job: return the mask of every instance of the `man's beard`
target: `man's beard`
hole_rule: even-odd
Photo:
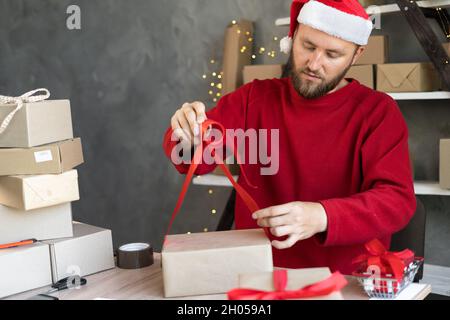
[[[318,77],[323,80],[323,76],[311,71],[308,67],[296,69],[294,63],[293,58],[293,54],[291,53],[288,63],[289,69],[289,76],[296,91],[300,95],[307,99],[312,99],[321,97],[325,95],[336,87],[341,81],[345,76],[352,65],[351,63],[337,76],[327,82],[323,82],[319,84],[312,84],[311,82],[303,80],[300,75],[304,72],[314,75]]]

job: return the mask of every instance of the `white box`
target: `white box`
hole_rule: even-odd
[[[36,244],[20,247],[0,250],[0,298],[46,286],[52,283],[50,259],[49,246],[44,244],[36,243]]]
[[[68,237],[73,237],[72,222],[72,216],[71,203],[67,203],[46,208],[25,211],[0,205],[0,244],[10,243],[30,239],[44,240]]]
[[[0,204],[23,210],[31,210],[79,200],[78,177],[77,170],[71,170],[61,174],[35,175],[4,176],[0,178]]]
[[[114,268],[115,264],[113,252],[112,237],[110,230],[76,222],[73,222],[73,237],[71,238],[43,241],[50,246],[53,282],[56,282],[66,277],[76,275],[84,276]]]

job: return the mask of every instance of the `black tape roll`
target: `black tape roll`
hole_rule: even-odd
[[[153,253],[153,249],[151,245],[146,243],[132,243],[121,246],[118,250],[117,263],[119,268],[124,269],[138,269],[146,267],[152,265],[154,262]]]

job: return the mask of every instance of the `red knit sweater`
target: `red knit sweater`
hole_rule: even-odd
[[[225,128],[279,129],[280,146],[279,172],[274,175],[260,175],[260,164],[243,165],[250,182],[259,188],[250,188],[241,177],[238,182],[254,197],[260,208],[296,201],[320,202],[324,206],[328,219],[328,230],[296,244],[288,249],[280,250],[273,248],[274,265],[280,267],[295,268],[328,266],[333,271],[337,270],[349,275],[353,270],[351,259],[365,251],[364,243],[377,237],[389,248],[391,235],[405,227],[415,211],[416,205],[408,149],[408,128],[395,101],[385,94],[365,87],[355,80],[349,79],[350,83],[337,91],[316,99],[306,99],[297,94],[289,78],[253,82],[222,98],[216,107],[207,112],[207,117],[223,124]],[[241,198],[237,195],[235,211],[235,224],[237,229],[259,228]],[[164,138],[164,150],[169,157],[176,142],[170,142],[171,131],[169,127]],[[210,173],[216,166],[201,164],[195,174]],[[187,173],[188,164],[175,165],[179,173]]]

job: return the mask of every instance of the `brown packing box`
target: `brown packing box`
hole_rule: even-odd
[[[73,138],[72,122],[70,104],[69,100],[46,100],[46,101],[31,103],[25,103],[21,110],[17,112],[7,128],[0,136],[0,148],[8,147],[17,148],[27,148],[42,145]],[[17,105],[9,104],[0,104],[0,123],[7,117],[7,115],[17,107]]]
[[[448,56],[450,57],[450,42],[445,42],[447,43],[443,43],[443,46],[445,50],[446,51]]]
[[[238,286],[238,276],[242,273],[253,273],[273,271],[271,243],[262,229],[253,229],[251,230],[237,230],[218,232],[209,232],[168,236],[162,251],[162,266],[165,297],[175,297],[224,293]]]
[[[249,83],[256,79],[261,80],[277,78],[281,78],[283,70],[283,66],[278,64],[276,65],[249,65],[244,67],[243,74],[243,80],[245,84]]]
[[[353,65],[349,70],[346,75],[346,78],[351,78],[355,79],[361,83],[362,84],[372,89],[375,89],[374,82],[374,65]]]
[[[225,33],[225,38],[223,62],[222,93],[223,96],[234,91],[243,84],[242,72],[245,65],[251,64],[252,49],[252,45],[248,43],[248,38],[253,37],[253,22],[242,20],[237,23],[228,26]],[[242,54],[241,49],[246,45],[246,50]]]
[[[288,280],[286,288],[287,291],[300,289],[304,287],[326,279],[331,275],[329,268],[307,268],[305,269],[287,269],[288,276]],[[252,273],[239,275],[239,288],[253,289],[267,291],[275,291],[273,280],[273,272],[265,272],[263,273]],[[339,292],[335,292],[325,296],[323,296],[306,299],[304,300],[343,300],[343,295]]]
[[[356,62],[357,65],[378,64],[383,64],[387,63],[388,59],[388,37],[384,35],[376,35],[370,37],[367,45],[365,50],[361,56]]]
[[[440,142],[440,152],[439,175],[439,179],[440,187],[444,189],[450,189],[450,139],[441,139]]]
[[[6,176],[0,177],[0,204],[11,207],[27,211],[31,210],[79,200],[78,179],[78,175],[76,170],[71,170],[58,175],[32,175]]]
[[[30,148],[0,148],[0,176],[9,175],[21,175],[44,174],[58,174],[74,168],[84,162],[80,137],[38,147]]]
[[[387,92],[411,92],[434,91],[440,89],[440,80],[438,75],[431,63],[399,63],[397,64],[381,64],[377,65],[377,90]]]

